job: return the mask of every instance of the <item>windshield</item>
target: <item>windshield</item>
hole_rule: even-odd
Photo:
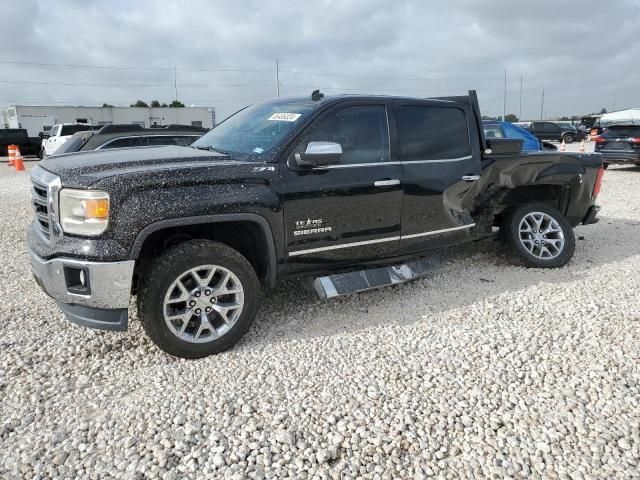
[[[318,103],[309,101],[299,100],[301,101],[281,101],[265,103],[250,106],[238,112],[218,125],[191,145],[196,148],[209,148],[229,155],[240,160],[261,161],[294,127],[298,125],[317,107]]]
[[[66,153],[76,152],[80,150],[87,142],[94,132],[85,132],[83,133],[77,133],[72,135],[70,139],[55,150],[55,155]]]
[[[84,124],[82,125],[63,125],[62,127],[61,136],[68,136],[72,135],[77,132],[82,131],[90,130],[93,129],[93,125]]]

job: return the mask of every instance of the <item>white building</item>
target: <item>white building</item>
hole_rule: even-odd
[[[35,137],[41,132],[48,130],[52,125],[60,123],[89,123],[93,125],[126,124],[138,124],[147,128],[172,124],[191,125],[212,128],[215,124],[215,109],[211,107],[183,107],[179,108],[161,107],[102,107],[48,106],[34,106],[14,105],[6,108],[2,113],[2,128],[26,128],[30,137]]]
[[[615,123],[627,123],[640,124],[640,108],[633,108],[629,109],[623,110],[607,113],[600,116],[600,124],[604,126]]]

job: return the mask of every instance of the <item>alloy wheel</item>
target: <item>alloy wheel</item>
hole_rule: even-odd
[[[537,258],[545,260],[550,260],[559,256],[562,252],[565,245],[565,240],[563,231],[559,224],[553,217],[546,213],[542,212],[530,212],[521,219],[519,227],[519,238],[521,243],[530,254]]]
[[[224,267],[216,265],[203,265],[189,269],[177,277],[167,290],[164,300],[163,311],[165,321],[172,333],[182,340],[191,343],[204,343],[216,340],[229,332],[241,315],[244,304],[244,291],[241,283],[237,276],[230,270]]]

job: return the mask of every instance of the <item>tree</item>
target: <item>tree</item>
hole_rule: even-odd
[[[148,104],[145,102],[141,100],[137,100],[135,104],[129,105],[132,107],[148,107]]]
[[[505,116],[505,121],[513,123],[514,122],[518,122],[519,120],[519,118],[514,114],[508,114],[506,115]]]
[[[161,106],[159,101],[157,100],[152,100],[150,106],[156,108]]]
[[[169,106],[170,107],[176,108],[179,107],[185,107],[185,105],[181,102],[177,100],[173,100]]]
[[[607,109],[606,108],[602,108],[600,112],[600,114],[605,114],[607,113]]]
[[[161,107],[168,107],[168,105],[167,104],[163,102],[161,105]]]
[[[113,105],[105,103],[103,103],[102,108],[108,108],[113,107]]]

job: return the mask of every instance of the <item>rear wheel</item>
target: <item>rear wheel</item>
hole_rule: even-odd
[[[518,207],[510,215],[506,216],[502,226],[504,240],[517,262],[527,267],[540,268],[554,268],[564,266],[572,258],[575,248],[575,237],[572,227],[560,212],[545,205],[537,204],[530,204]]]
[[[138,313],[145,332],[163,351],[175,356],[185,358],[199,358],[224,351],[234,345],[247,332],[254,320],[258,306],[259,282],[251,265],[240,253],[224,244],[202,240],[193,240],[172,247],[154,260],[141,279],[141,285],[138,295]]]

